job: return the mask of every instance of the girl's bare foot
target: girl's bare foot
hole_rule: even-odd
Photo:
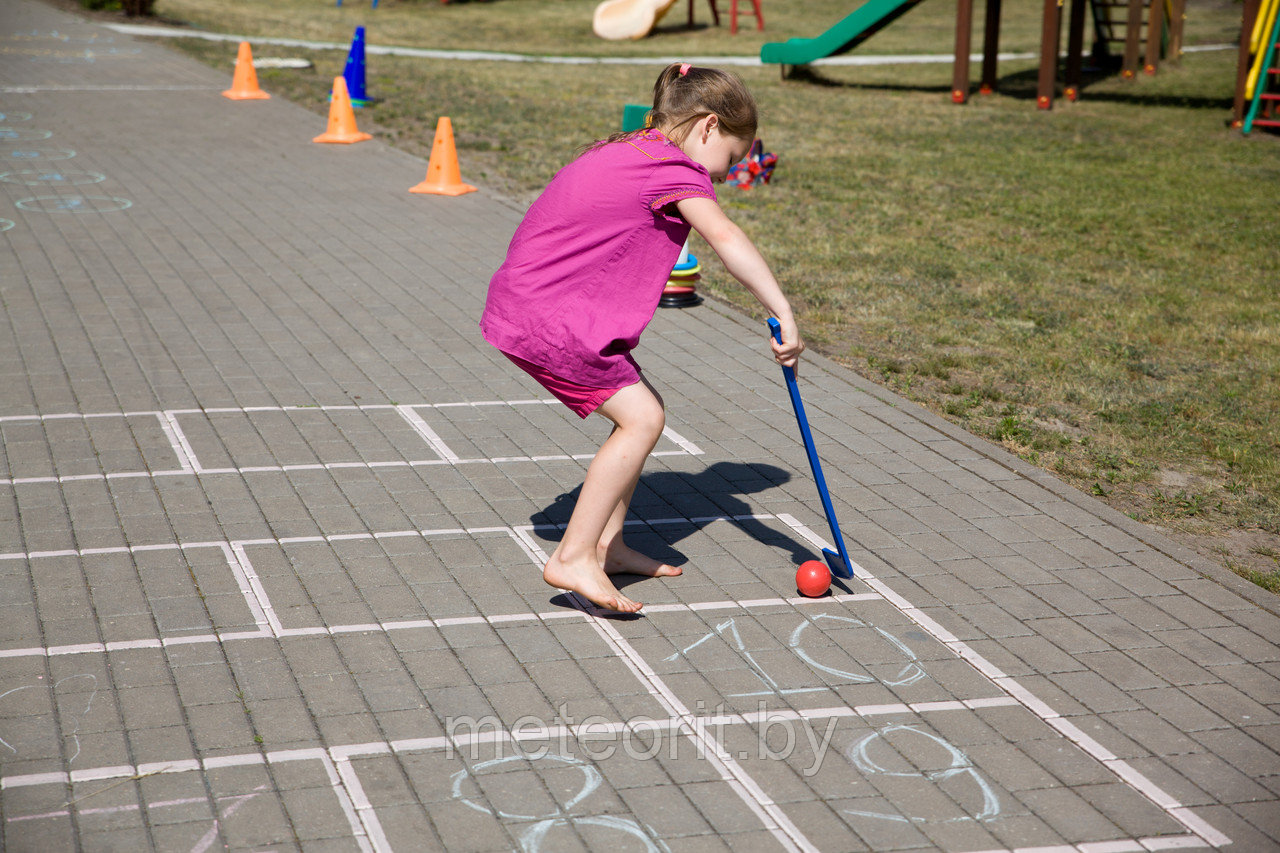
[[[600,607],[624,613],[635,613],[641,609],[642,604],[631,600],[617,590],[600,566],[591,562],[567,564],[561,561],[557,555],[553,555],[544,568],[544,580],[551,586],[577,593]]]
[[[598,553],[606,575],[625,574],[632,574],[650,577],[658,577],[677,576],[682,574],[682,569],[664,563],[641,553],[620,542],[615,541],[612,545],[598,547]]]

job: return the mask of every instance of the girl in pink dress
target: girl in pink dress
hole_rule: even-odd
[[[758,127],[755,101],[737,77],[718,70],[673,63],[656,80],[649,129],[616,135],[598,143],[560,171],[530,208],[512,240],[505,261],[491,280],[480,329],[488,340],[582,418],[596,411],[614,423],[612,432],[593,459],[562,540],[544,568],[544,580],[554,587],[574,591],[603,608],[634,613],[643,606],[619,592],[610,575],[675,576],[682,571],[632,550],[623,542],[622,525],[644,464],[666,425],[662,401],[630,355],[651,318],[691,228],[702,236],[730,271],[782,325],[782,343],[772,343],[777,362],[794,368],[804,348],[789,304],[763,257],[747,237],[720,209],[713,186],[747,153]]]

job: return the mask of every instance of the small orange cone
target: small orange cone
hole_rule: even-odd
[[[314,138],[312,142],[323,143],[353,143],[370,139],[372,135],[358,130],[345,79],[340,76],[335,78],[327,128],[326,132]]]
[[[450,118],[442,116],[439,120],[429,161],[426,178],[420,183],[408,190],[413,193],[424,193],[456,196],[476,191],[476,187],[465,184],[461,180]]]
[[[257,77],[252,58],[250,45],[248,41],[240,42],[231,89],[222,92],[223,96],[234,100],[253,99],[269,99],[270,95],[259,88]]]

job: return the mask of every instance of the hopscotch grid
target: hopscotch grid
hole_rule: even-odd
[[[436,737],[367,742],[334,746],[224,755],[213,757],[94,768],[71,772],[61,771],[0,777],[0,791],[48,785],[66,785],[91,781],[113,782],[124,779],[242,767],[271,765],[294,761],[319,761],[325,772],[339,806],[360,848],[378,853],[389,853],[391,847],[351,762],[357,759],[453,750],[458,752],[497,742],[547,741],[569,736],[579,740],[600,736],[602,728],[559,724],[519,730],[484,730]],[[1197,834],[1155,836],[1084,843],[1062,847],[994,848],[979,853],[1027,853],[1070,850],[1082,853],[1104,849],[1163,850],[1210,846]],[[716,715],[696,719],[699,726],[757,725],[766,720],[807,720],[873,716],[878,712],[848,706],[794,711]],[[645,731],[672,734],[686,733],[687,719],[673,717],[644,721]],[[923,705],[950,703],[919,703],[920,707],[903,705],[904,713],[919,715],[967,709],[968,703],[956,702],[957,707],[927,708]],[[59,813],[6,816],[7,823],[63,816]],[[615,725],[613,734],[639,723]],[[1018,704],[1010,696],[1002,704]],[[76,813],[91,813],[87,808]]]
[[[553,406],[560,404],[555,400],[531,400],[398,404],[220,407],[130,411],[126,412],[74,413],[0,416],[0,423],[40,422],[61,420],[145,417],[156,418],[180,466],[176,469],[0,478],[0,485],[27,485],[111,479],[205,475],[276,473],[321,470],[407,468],[477,464],[507,464],[590,460],[595,453],[460,458],[417,413],[416,409],[478,408],[482,407]],[[326,412],[330,411],[396,411],[439,457],[434,459],[300,463],[283,465],[204,467],[179,422],[179,416],[201,415],[306,412]],[[701,447],[666,425],[662,435],[677,446],[678,450],[654,450],[653,457],[702,455]]]
[[[1036,716],[1188,830],[1191,836],[1209,846],[1228,845],[1231,840],[1058,713],[865,569],[855,564],[851,568],[856,578],[871,587],[872,593],[817,599],[759,599],[757,605],[795,604],[850,599],[884,599],[987,678],[1011,700]],[[704,721],[688,709],[608,620],[597,618],[599,610],[575,596],[580,610],[556,612],[556,618],[583,617],[621,657],[675,721],[679,721],[679,731],[691,739],[701,755],[714,763],[721,776],[775,835],[789,849],[815,849],[794,824],[714,738],[706,736]],[[305,633],[338,633],[395,629],[395,622],[285,630],[273,617],[268,599],[243,549],[252,544],[370,540],[378,537],[428,535],[431,531],[392,531],[379,534],[372,533],[223,542],[120,547],[0,555],[0,560],[37,557],[216,547],[231,555],[228,565],[234,573],[238,564],[243,571],[245,601],[253,611],[252,596],[269,630],[207,636],[85,644],[61,648],[0,650],[0,657],[106,652],[125,647],[159,647],[174,642],[225,642],[233,638],[287,636]],[[557,530],[562,525],[530,525],[512,528],[494,527],[438,531],[445,534],[504,534],[510,536],[538,566],[547,560],[545,553],[531,535],[536,529]],[[791,515],[714,516],[697,519],[666,519],[662,521],[686,524],[776,518],[818,548],[831,546]],[[525,615],[404,620],[405,627],[487,623],[496,625]],[[707,602],[684,605],[656,605],[664,610],[746,606],[746,602]],[[893,705],[864,710],[870,713],[911,712],[910,705]],[[1129,843],[1175,842],[1183,836],[1158,836],[1151,839],[1123,839]],[[526,618],[543,620],[552,614],[529,614]],[[657,521],[634,520],[628,523],[652,525]],[[988,708],[993,699],[979,700]]]
[[[0,649],[0,657],[60,656],[158,648],[197,643],[220,643],[237,640],[395,630],[475,624],[500,624],[517,621],[545,621],[585,617],[576,610],[559,610],[546,612],[386,620],[374,623],[286,628],[280,622],[247,553],[247,548],[360,541],[410,537],[426,539],[465,536],[497,535],[508,537],[534,562],[541,566],[541,550],[532,537],[533,530],[557,530],[555,525],[530,525],[512,528],[502,527],[448,528],[232,540],[119,546],[22,553],[18,552],[0,554],[0,561],[127,554],[208,549],[220,551],[254,620],[255,630],[236,630],[56,646]],[[879,594],[855,593],[814,600],[805,597],[759,599],[742,602],[720,601],[650,605],[651,612],[667,612],[810,605],[820,603],[879,599]],[[628,520],[628,525],[681,524],[770,519],[769,515],[754,514],[651,521]]]
[[[617,652],[629,669],[648,686],[650,695],[682,724],[678,730],[693,742],[700,756],[715,765],[721,777],[756,815],[768,831],[788,850],[817,850],[780,806],[776,804],[751,776],[715,738],[706,734],[706,718],[692,713],[607,618],[593,618],[590,623],[601,637]],[[831,547],[792,517],[779,514],[777,518],[820,547]],[[861,709],[864,716],[908,712],[910,707],[902,704],[869,706]],[[575,593],[570,596],[585,613],[599,615],[600,611]],[[529,541],[537,557],[536,564],[543,564],[548,557],[530,536]],[[877,580],[861,566],[854,566],[855,576],[863,580]],[[894,603],[883,591],[873,597]],[[1008,696],[1008,704],[1022,705],[1016,697]],[[1121,843],[1141,844],[1131,839],[1123,839]],[[991,707],[995,704],[987,699],[983,706]],[[1186,821],[1178,821],[1190,829],[1194,828]],[[716,521],[720,517],[710,517],[702,521]],[[1120,775],[1120,781],[1128,785],[1128,779]],[[912,618],[916,623],[927,628],[920,620]],[[1201,826],[1213,829],[1201,820]]]
[[[413,406],[396,406],[396,411],[425,442],[446,462],[457,463],[459,458],[448,446],[441,437],[415,410]]]
[[[701,723],[698,718],[679,698],[607,618],[590,618],[589,623],[603,641],[614,650],[641,683],[647,685],[651,697],[671,716],[680,719],[679,732],[692,742],[699,756],[712,764],[720,777],[754,814],[768,832],[788,850],[818,853],[818,849],[791,820],[784,810],[773,801],[759,784]],[[597,609],[574,591],[568,596],[583,613],[593,613]],[[528,540],[536,556],[535,565],[544,565],[548,559],[545,551],[529,536]]]
[[[937,622],[863,567],[856,564],[849,566],[855,577],[865,583],[906,616],[968,663],[1022,706],[1105,767],[1122,782],[1135,790],[1179,823],[1208,846],[1221,847],[1231,843],[1231,839],[1194,814],[1157,785],[1131,766],[1119,759],[1099,743],[1057,712],[963,641],[955,637]],[[829,550],[834,548],[791,516],[780,513],[778,518],[812,543]]]
[[[179,461],[182,473],[200,473],[202,469],[194,450],[178,422],[176,415],[170,412],[164,412],[157,415],[163,432],[169,440],[172,448]]]

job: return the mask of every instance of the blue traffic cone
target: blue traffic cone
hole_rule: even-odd
[[[365,30],[362,25],[356,28],[345,66],[343,75],[346,82],[351,103],[355,107],[364,107],[375,100],[367,96],[365,73]]]

